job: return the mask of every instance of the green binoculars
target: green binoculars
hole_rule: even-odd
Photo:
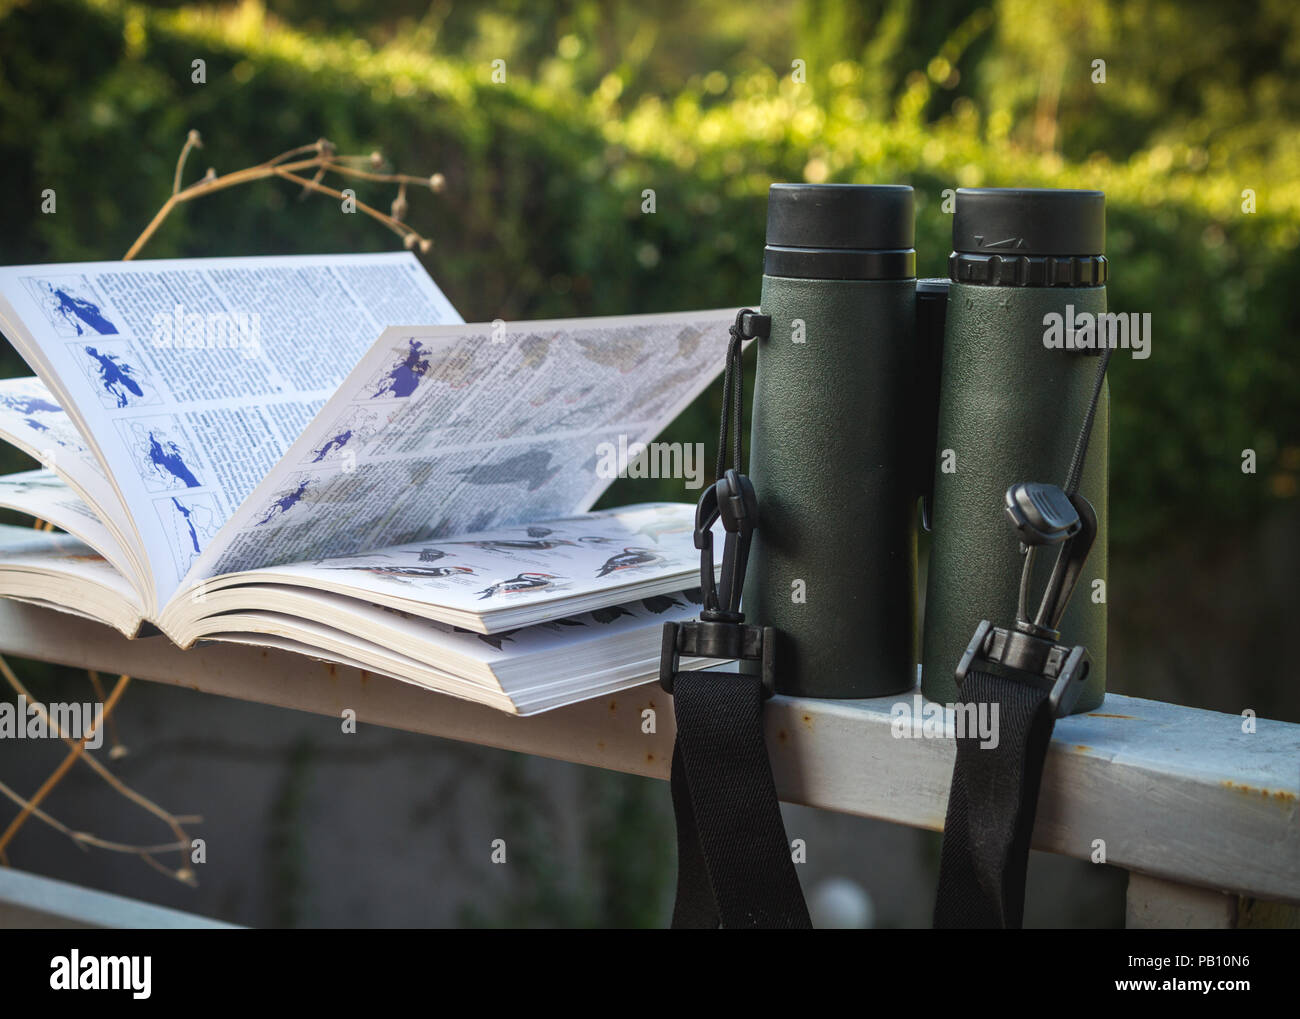
[[[1096,350],[1059,343],[1061,324],[1105,313],[1104,196],[1099,191],[973,188],[957,190],[948,279],[916,279],[913,192],[906,186],[776,184],[770,189],[761,309],[771,320],[767,336],[758,339],[749,471],[762,509],[744,586],[743,609],[751,622],[775,628],[778,693],[831,699],[882,696],[912,689],[920,660],[924,695],[946,704],[958,700],[955,670],[981,622],[1016,620],[1024,555],[1005,513],[1009,488],[1027,482],[1057,482],[1066,476],[1097,378]],[[1105,690],[1109,394],[1103,384],[1078,493],[1096,512],[1096,537],[1058,627],[1061,642],[1086,646],[1092,662],[1073,712],[1098,707]],[[917,533],[922,525],[933,533],[923,600],[918,577]],[[1048,583],[1046,560],[1034,576],[1040,588]]]

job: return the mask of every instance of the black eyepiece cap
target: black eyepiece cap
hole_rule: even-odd
[[[765,273],[771,276],[817,279],[907,279],[915,276],[913,189],[904,185],[873,185],[775,183],[769,190],[765,262]]]
[[[953,246],[949,259],[950,278],[957,283],[1005,287],[1094,287],[1106,285],[1108,267],[1104,253],[1105,231],[1105,201],[1103,191],[1060,189],[997,188],[959,188],[956,193]]]
[[[1105,198],[1103,192],[1094,190],[1010,188],[958,188],[953,229],[953,251],[962,254],[997,254],[1066,257],[1103,256],[1105,247]]]

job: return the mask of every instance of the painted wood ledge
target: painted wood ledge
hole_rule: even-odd
[[[1038,849],[1091,860],[1097,839],[1104,840],[1107,863],[1170,881],[1285,902],[1300,903],[1300,725],[1259,719],[1254,734],[1242,733],[1242,717],[1111,694],[1098,712],[1059,721],[1044,776],[1033,845]],[[674,733],[670,699],[654,684],[528,718],[519,718],[371,673],[312,660],[286,652],[211,645],[182,652],[161,637],[130,641],[103,626],[43,608],[0,601],[0,652],[178,685],[195,690],[338,717],[346,707],[356,710],[357,721],[667,779]],[[789,801],[934,830],[942,829],[954,751],[952,738],[896,738],[890,710],[903,696],[857,701],[827,701],[774,698],[767,712],[768,739],[778,790]],[[655,733],[642,732],[644,710],[655,710]]]

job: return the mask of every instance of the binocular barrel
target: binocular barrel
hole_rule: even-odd
[[[1064,482],[1096,379],[1096,350],[1063,349],[1046,343],[1053,323],[1068,332],[1080,315],[1105,314],[1104,196],[1100,191],[974,188],[957,190],[949,294],[940,373],[932,511],[933,538],[926,585],[922,688],[928,698],[947,703],[957,700],[954,669],[981,620],[1015,620],[1022,556],[1001,509],[1009,486],[1022,482]],[[1105,386],[1098,406],[1080,492],[1096,510],[1098,535],[1060,627],[1062,642],[1087,645],[1093,665],[1074,711],[1091,711],[1101,703],[1105,690],[1109,393]],[[1034,585],[1041,590],[1051,562],[1042,558]]]
[[[1022,557],[1002,509],[1006,491],[1015,482],[1062,482],[1089,403],[1097,361],[1086,351],[1050,348],[1044,339],[1053,313],[1069,328],[1074,314],[1105,312],[1104,197],[1100,192],[1014,189],[958,189],[949,280],[916,280],[911,187],[776,184],[770,190],[761,305],[771,329],[758,346],[749,471],[761,511],[742,603],[749,621],[777,629],[776,691],[799,696],[850,698],[895,694],[913,688],[917,658],[917,503],[922,497],[933,538],[925,601],[922,692],[935,701],[956,702],[955,669],[981,619],[1014,620]],[[1094,552],[1060,628],[1063,641],[1087,645],[1095,663],[1076,711],[1092,710],[1104,697],[1108,394],[1103,392],[1080,492],[1097,509],[1098,529]]]
[[[881,695],[911,688],[916,678],[916,502],[918,491],[910,416],[910,382],[915,372],[916,287],[912,188],[903,186],[773,185],[770,192],[761,308],[771,319],[770,336],[758,342],[749,471],[759,495],[761,517],[743,598],[747,617],[777,629],[777,692],[794,695],[849,698]]]

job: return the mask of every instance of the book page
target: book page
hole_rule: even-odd
[[[439,623],[413,618],[390,608],[316,591],[295,592],[268,587],[254,607],[239,607],[219,594],[212,597],[223,613],[201,621],[203,639],[281,648],[379,673],[520,714],[530,714],[647,681],[657,674],[663,623],[690,620],[699,608],[684,596],[633,602],[494,635],[470,634]],[[682,668],[696,668],[703,661],[687,656],[679,663]]]
[[[655,315],[387,330],[276,467],[245,502],[193,568],[189,582],[258,567],[348,555],[386,546],[586,511],[617,475],[619,455],[653,439],[719,374],[735,312],[724,310]],[[669,474],[691,466],[704,476],[702,447],[662,451]]]
[[[94,511],[53,471],[43,469],[0,476],[0,507],[17,511],[47,522],[84,542],[101,555],[128,580],[139,587],[131,561],[116,539]]]
[[[651,648],[657,657],[663,622],[684,622],[697,616],[701,606],[685,594],[632,601],[513,630],[486,635],[414,615],[386,605],[312,589],[298,591],[267,586],[251,600],[246,591],[232,590],[210,595],[216,613],[204,620],[206,638],[221,632],[219,628],[228,613],[270,611],[324,624],[348,635],[357,635],[426,664],[472,678],[502,665],[523,673],[531,661],[549,656],[555,682],[580,679],[568,653],[592,641],[605,641],[654,626]],[[596,659],[593,671],[622,664],[615,660]],[[543,686],[549,677],[530,674],[529,685]]]
[[[71,535],[0,524],[0,596],[43,605],[62,611],[85,616],[115,627],[128,636],[136,634],[143,619],[137,593],[127,579],[98,553]]]
[[[693,544],[695,506],[676,503],[651,503],[389,547],[352,556],[281,565],[233,575],[203,585],[204,594],[237,585],[289,584],[381,602],[416,616],[458,623],[480,632],[493,632],[575,611],[573,606],[602,607],[638,598],[669,595],[699,586],[700,553]],[[715,546],[721,548],[723,533],[719,524],[714,529]],[[193,610],[211,611],[205,598]]]
[[[0,268],[0,325],[68,412],[118,491],[148,561],[155,601],[164,602],[225,521],[279,459],[385,327],[396,322],[456,322],[459,317],[412,254],[393,254],[156,260]]]
[[[130,527],[118,496],[94,453],[86,446],[77,427],[41,380],[33,376],[0,380],[0,439],[19,449],[56,473],[96,512],[104,523],[122,534],[130,533]]]

